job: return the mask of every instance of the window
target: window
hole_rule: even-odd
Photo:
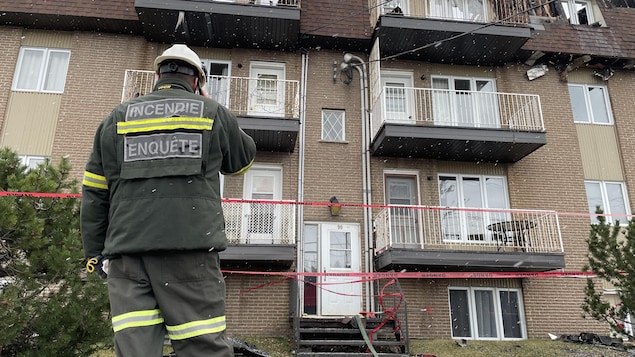
[[[322,140],[328,141],[332,141],[341,142],[345,140],[345,111],[341,110],[322,110]]]
[[[19,157],[21,161],[21,164],[26,166],[26,170],[35,169],[39,164],[43,164],[45,163],[47,159],[46,158],[42,156],[38,156],[20,155]]]
[[[616,220],[619,220],[621,225],[628,225],[628,216],[630,213],[625,186],[623,182],[593,181],[585,181],[586,191],[589,209],[592,223],[597,223],[596,210],[598,206],[602,209],[603,213],[609,215],[605,217],[607,223],[615,223]]]
[[[606,87],[602,86],[586,85],[571,84],[568,86],[573,112],[574,122],[582,123],[605,124],[612,124],[611,112]]]
[[[590,24],[594,22],[593,17],[592,6],[591,1],[587,0],[561,0],[560,3],[562,7],[564,12],[564,16],[568,19],[571,24]]]
[[[431,7],[430,9],[431,17],[435,17],[458,20],[482,22],[487,20],[485,8],[485,0],[431,0]]]
[[[526,335],[521,293],[519,289],[451,287],[449,293],[452,334],[452,338],[487,339],[494,339],[498,340],[509,339],[524,339]]]
[[[18,91],[30,91],[43,92],[62,93],[64,89],[70,54],[70,50],[27,47],[21,47],[16,68],[12,89]]]

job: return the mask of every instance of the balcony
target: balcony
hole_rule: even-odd
[[[376,156],[386,156],[426,158],[441,160],[491,162],[495,163],[516,162],[546,144],[546,136],[539,96],[535,95],[472,91],[461,91],[440,89],[396,87],[385,86],[372,110],[372,132],[371,153]]]
[[[245,270],[255,269],[276,270],[287,270],[294,261],[296,225],[295,206],[295,201],[277,201],[270,203],[252,200],[224,199],[222,204],[226,225],[225,231],[228,239],[228,249],[220,254],[223,267]]]
[[[184,43],[189,45],[205,47],[273,49],[280,50],[292,50],[298,48],[300,20],[300,0],[290,0],[178,0],[156,1],[150,0],[135,0],[134,2],[146,40],[167,43]]]
[[[230,109],[238,118],[239,124],[244,131],[253,138],[259,151],[293,152],[295,147],[299,130],[299,82],[292,80],[280,80],[257,78],[216,76],[209,76],[206,85],[207,92],[216,100]],[[127,70],[122,93],[122,102],[137,96],[151,92],[155,81],[155,73],[150,71]]]
[[[375,258],[375,268],[379,271],[408,269],[418,271],[545,271],[564,268],[564,253],[558,217],[555,211],[520,210],[506,209],[493,210],[489,209],[418,206],[391,206],[381,210],[374,219],[376,253]]]
[[[382,57],[400,54],[399,59],[422,60],[440,63],[478,65],[500,65],[513,59],[519,49],[531,36],[528,20],[527,10],[535,4],[544,3],[548,8],[548,1],[540,0],[535,2],[506,0],[474,0],[452,3],[448,1],[436,0],[415,1],[411,0],[370,0],[371,24],[375,30],[373,40],[379,40],[379,47]]]

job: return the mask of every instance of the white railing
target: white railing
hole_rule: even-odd
[[[558,217],[556,211],[500,209],[496,210],[490,209],[422,206],[404,206],[392,205],[378,212],[373,222],[376,236],[376,248],[378,253],[390,247],[432,250],[442,250],[523,251],[531,253],[563,253],[563,247]]]
[[[125,75],[122,93],[122,97],[121,101],[122,103],[131,99],[151,92],[155,82],[156,76],[154,71],[132,70],[129,69],[125,71]]]
[[[282,80],[244,77],[209,76],[205,88],[211,97],[227,107],[237,115],[288,118],[299,118],[299,80]],[[154,71],[132,70],[126,70],[122,94],[122,102],[126,101],[138,96],[144,95],[152,91],[156,77]]]
[[[261,201],[239,200],[224,200],[222,204],[226,225],[225,230],[229,244],[278,244],[291,245],[295,244],[296,225],[295,214],[295,201],[277,201],[274,203],[265,203]]]
[[[440,89],[384,86],[372,109],[372,132],[374,136],[384,122],[413,124],[499,129],[519,131],[534,131],[541,132],[545,131],[539,95],[470,91],[464,91]]]
[[[259,116],[289,118],[299,118],[299,80],[282,80],[258,78],[218,76],[209,76],[206,86],[207,92],[216,100],[238,115],[247,116]]]

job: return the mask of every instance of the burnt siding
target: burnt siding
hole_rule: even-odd
[[[536,50],[574,54],[588,54],[594,56],[617,58],[635,58],[635,32],[631,26],[635,21],[635,9],[623,8],[602,8],[603,17],[607,27],[596,27],[585,25],[573,25],[563,22],[545,24],[545,31],[535,31],[531,39],[526,42],[522,50]]]

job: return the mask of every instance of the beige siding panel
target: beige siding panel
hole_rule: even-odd
[[[595,71],[584,69],[579,69],[568,73],[568,82],[574,84],[586,84],[603,85],[607,85],[607,83],[593,73]]]
[[[427,17],[425,9],[426,5],[426,1],[412,1],[409,3],[410,7],[409,12],[410,10],[410,16],[417,17]]]
[[[60,94],[50,94],[23,92],[12,92],[9,99],[6,121],[0,142],[1,147],[7,146],[15,150],[22,155],[27,155],[50,156],[53,145],[53,141],[56,128],[58,114],[62,97]]]
[[[483,163],[463,162],[443,161],[439,161],[438,168],[439,173],[458,174],[488,175],[505,176],[507,175],[507,169],[506,165]]]
[[[22,46],[29,46],[40,47],[57,48],[70,49],[72,46],[72,32],[53,31],[37,30],[26,30],[22,42]]]
[[[620,154],[616,136],[615,127],[611,125],[600,125],[576,124],[576,127],[582,160],[585,179],[594,180],[605,180],[624,181],[624,177],[620,159]]]

